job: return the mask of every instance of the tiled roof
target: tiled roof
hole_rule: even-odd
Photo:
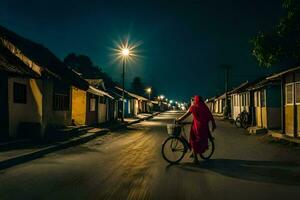
[[[31,41],[18,35],[15,33],[1,26],[0,27],[0,42],[10,51],[15,55],[20,58],[23,62],[32,67],[34,71],[38,72],[40,68],[44,71],[58,78],[62,81],[73,85],[81,89],[87,90],[89,86],[87,82],[81,78],[78,74],[75,73],[66,66],[48,49],[42,45]]]
[[[0,73],[4,72],[12,75],[26,76],[29,77],[39,77],[39,74],[36,73],[26,65],[17,57],[14,55],[8,50],[0,43]]]

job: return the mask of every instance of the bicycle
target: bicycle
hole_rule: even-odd
[[[164,159],[168,162],[172,164],[176,164],[182,160],[186,153],[192,150],[190,145],[188,141],[187,142],[187,137],[185,132],[184,125],[190,124],[192,123],[188,123],[184,122],[185,123],[172,124],[168,124],[168,133],[170,136],[166,139],[162,145],[162,147],[161,152]],[[204,153],[200,154],[200,157],[205,160],[209,160],[213,154],[215,149],[214,141],[214,137],[209,137],[208,142],[208,148]]]
[[[241,128],[241,127],[246,129],[247,128],[251,125],[250,124],[249,113],[244,110],[244,111],[241,112],[237,117],[235,121],[235,124],[237,128]]]

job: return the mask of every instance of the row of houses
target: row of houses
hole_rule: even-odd
[[[252,82],[245,82],[225,94],[205,100],[208,106],[214,115],[225,116],[234,120],[235,120],[241,112],[246,111],[250,117],[250,126],[270,130],[275,130],[288,137],[293,137],[295,138],[300,136],[300,67],[296,67],[265,77],[261,78]],[[226,97],[228,102],[226,107]]]
[[[105,88],[105,84],[102,79],[83,79],[80,74],[66,66],[51,52],[45,47],[20,36],[0,26],[0,90],[1,94],[0,99],[0,140],[6,140],[10,138],[21,137],[45,138],[55,129],[68,126],[76,126],[100,124],[113,120],[117,120],[122,112],[122,88],[116,85],[111,88]],[[154,103],[141,96],[129,92],[125,90],[125,117],[133,117],[142,112],[149,112]]]

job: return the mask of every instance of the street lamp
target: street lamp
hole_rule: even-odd
[[[151,100],[151,96],[152,88],[147,88],[146,91],[148,93],[149,97],[149,102]]]
[[[125,47],[125,48],[120,49],[121,55],[122,55],[123,65],[122,82],[122,122],[124,122],[124,118],[125,106],[125,100],[124,102],[125,98],[125,69],[126,59],[130,57],[130,51],[129,49]]]

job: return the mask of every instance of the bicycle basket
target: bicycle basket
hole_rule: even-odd
[[[167,124],[167,131],[169,135],[174,136],[179,136],[181,132],[181,126],[174,124]]]

